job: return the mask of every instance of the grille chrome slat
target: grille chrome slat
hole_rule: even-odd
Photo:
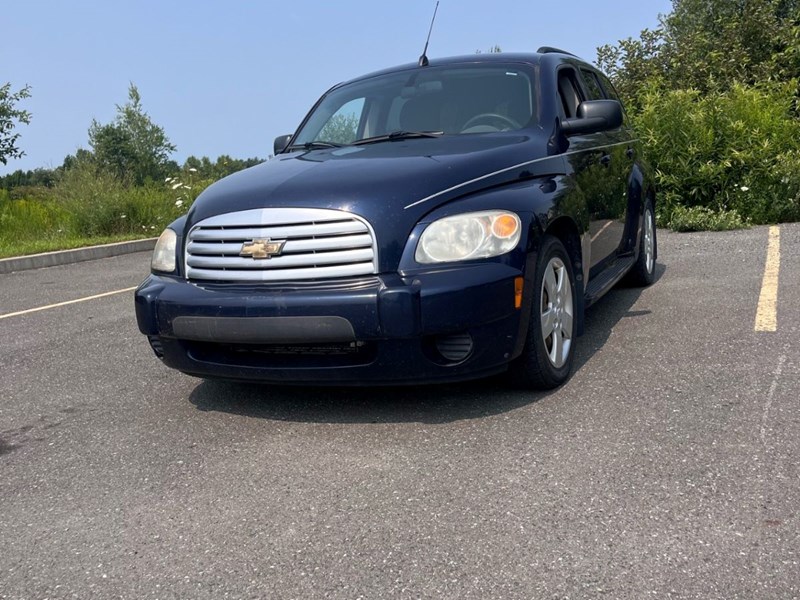
[[[290,226],[284,225],[272,227],[241,227],[220,229],[214,228],[208,229],[202,228],[194,231],[193,240],[202,241],[244,241],[259,238],[284,239],[289,238],[308,238],[316,236],[325,236],[367,232],[367,227],[362,223],[357,221],[343,222],[304,224],[296,226]]]
[[[377,248],[374,232],[367,221],[350,213],[326,209],[282,209],[258,209],[218,215],[199,222],[188,232],[185,259],[186,275],[189,280],[236,282],[273,282],[322,279],[371,275],[377,273]],[[239,256],[244,242],[268,238],[275,241],[285,241],[280,255],[259,259]]]
[[[272,270],[293,267],[313,267],[321,265],[348,264],[366,262],[371,266],[373,253],[371,248],[353,250],[279,256],[263,260],[254,260],[250,258],[235,256],[224,257],[225,269],[268,270]],[[220,257],[210,256],[189,256],[186,263],[191,267],[204,268],[218,268],[220,263]]]
[[[307,240],[289,240],[284,246],[282,254],[291,254],[305,251],[338,250],[361,248],[368,248],[372,246],[372,237],[367,233],[356,235],[346,235],[326,238]],[[187,247],[187,251],[193,255],[224,255],[239,256],[243,242],[249,240],[244,240],[237,242],[230,243],[220,242],[215,243],[191,242]]]
[[[371,274],[375,271],[371,264],[356,264],[352,265],[339,265],[327,267],[287,269],[275,270],[214,270],[191,268],[191,279],[197,279],[240,282],[245,281],[254,281],[269,282],[304,279],[320,279],[342,277],[347,277]],[[313,270],[313,277],[308,276]]]

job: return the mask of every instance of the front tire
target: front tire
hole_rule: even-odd
[[[571,261],[563,244],[557,238],[548,235],[543,238],[538,257],[534,279],[532,310],[526,341],[522,354],[510,364],[510,373],[512,382],[522,387],[543,390],[557,387],[567,380],[571,372],[577,328],[577,298]]]

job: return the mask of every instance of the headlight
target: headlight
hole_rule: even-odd
[[[468,260],[497,256],[513,250],[518,244],[521,234],[521,223],[519,217],[513,212],[495,210],[482,212],[468,213],[442,218],[429,225],[421,235],[415,254],[416,261],[424,264]]]
[[[172,229],[165,229],[158,239],[156,243],[151,262],[151,269],[155,271],[167,272],[171,272],[175,271],[176,265],[176,249],[177,235]]]

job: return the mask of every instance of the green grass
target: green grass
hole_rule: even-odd
[[[25,190],[23,197],[13,197],[4,190],[0,190],[0,258],[10,257],[124,241],[156,237],[174,220],[186,212],[195,198],[212,181],[208,180],[195,180],[190,172],[163,182],[151,182],[142,186],[127,185],[88,164],[69,170],[53,188],[30,188]]]
[[[125,203],[112,198],[111,202],[82,203],[74,205],[63,200],[35,200],[22,199],[0,202],[0,258],[4,258],[60,250],[70,249],[108,243],[160,236],[162,229],[178,216],[173,202],[159,213],[155,210],[143,210],[135,206],[134,199],[125,198]],[[151,197],[148,202],[140,203],[147,209],[153,208],[153,202]]]
[[[7,258],[54,251],[80,248],[97,245],[155,237],[150,231],[148,235],[124,234],[113,236],[87,237],[57,237],[35,240],[7,241],[0,238],[0,258]]]

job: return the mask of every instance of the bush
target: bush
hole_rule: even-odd
[[[142,185],[133,185],[116,177],[96,164],[89,154],[70,160],[69,168],[61,169],[53,186],[37,185],[16,186],[10,191],[0,187],[0,256],[9,256],[76,247],[123,240],[158,236],[167,225],[187,211],[198,195],[216,179],[212,174],[199,172],[198,168],[188,164],[173,176],[159,182],[148,181]],[[220,167],[235,170],[261,162],[257,159],[242,161],[220,157],[217,162]]]
[[[130,224],[125,221],[124,198],[126,187],[110,174],[97,169],[89,163],[83,163],[68,171],[54,189],[58,204],[74,217],[75,235],[98,236],[130,232]]]
[[[210,181],[192,181],[193,173],[189,172],[163,182],[137,186],[126,185],[108,173],[87,162],[66,171],[61,179],[52,189],[35,187],[17,188],[10,194],[3,189],[0,198],[0,246],[10,247],[17,243],[59,239],[127,238],[156,236],[171,222],[187,210],[200,191],[209,185]],[[20,197],[24,189],[26,196]]]
[[[687,207],[676,205],[672,211],[669,219],[666,224],[671,229],[678,232],[701,231],[722,231],[745,228],[749,226],[749,222],[743,220],[736,210],[724,210],[714,211],[703,206]]]
[[[73,229],[72,217],[67,211],[50,202],[44,202],[37,200],[19,199],[0,201],[0,241],[9,243],[15,240],[19,241],[44,237],[58,236]]]
[[[141,186],[127,185],[107,172],[89,163],[83,163],[68,171],[54,189],[53,193],[59,205],[74,217],[75,234],[86,237],[125,235],[158,235],[164,227],[186,211],[202,189],[210,185],[210,181],[192,181],[189,173],[161,182],[150,182]]]
[[[654,169],[661,200],[660,214],[663,223],[718,223],[732,224],[738,222],[768,223],[800,220],[800,123],[790,112],[794,98],[795,84],[778,84],[757,88],[736,85],[727,91],[702,95],[695,90],[647,91],[642,96],[642,111],[634,118],[648,159]],[[680,208],[704,207],[710,211],[686,211],[673,215]]]

